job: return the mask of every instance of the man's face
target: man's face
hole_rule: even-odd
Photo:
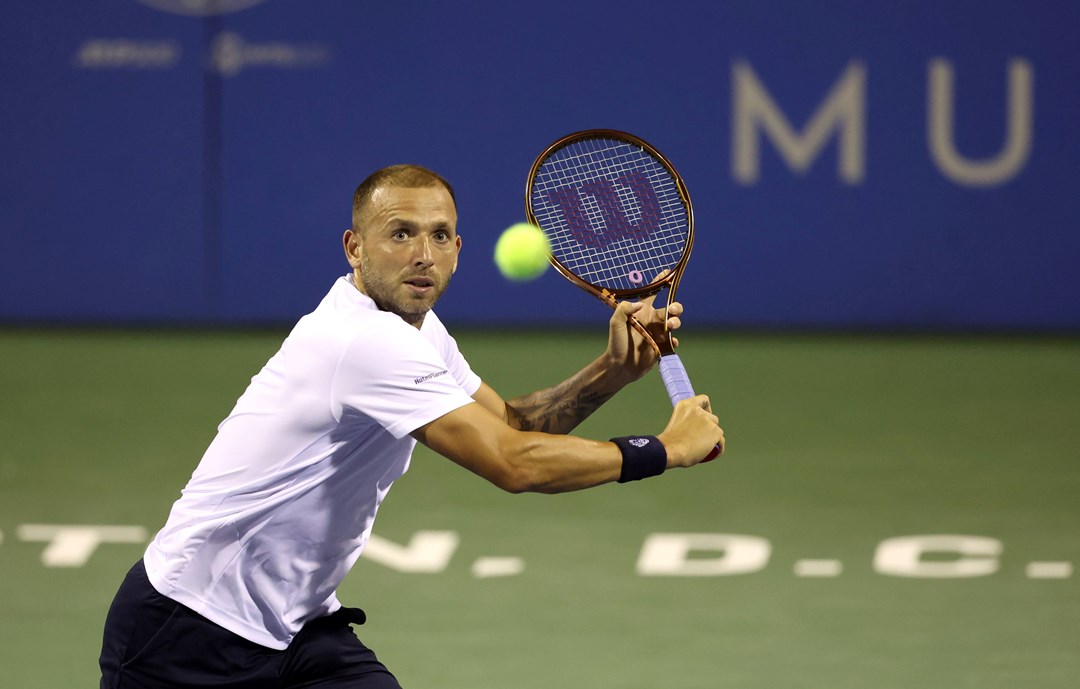
[[[372,299],[380,309],[397,314],[404,320],[417,327],[445,290],[456,267],[461,240],[456,233],[456,209],[450,194],[441,185],[417,188],[383,187],[376,189],[369,203],[361,212],[357,228],[347,231],[344,238],[345,249],[358,288]]]

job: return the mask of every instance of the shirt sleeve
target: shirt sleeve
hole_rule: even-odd
[[[457,343],[434,313],[430,311],[425,320],[422,332],[433,342],[452,374],[464,390],[471,396],[478,390],[481,384],[481,379],[472,369],[458,348]]]
[[[473,401],[469,394],[461,385],[435,346],[416,329],[406,324],[389,322],[383,332],[359,334],[348,343],[337,366],[331,386],[331,409],[339,422],[348,410],[353,410],[374,420],[396,438],[404,437],[417,428]]]

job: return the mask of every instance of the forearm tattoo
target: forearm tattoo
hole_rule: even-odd
[[[556,434],[568,433],[613,396],[617,390],[603,388],[584,371],[553,387],[516,398],[507,402],[508,420],[512,426],[525,431],[537,431]]]

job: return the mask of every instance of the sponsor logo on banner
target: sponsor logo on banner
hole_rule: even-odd
[[[233,77],[248,68],[264,68],[281,70],[316,69],[331,63],[332,53],[329,46],[320,43],[252,42],[233,32],[223,32],[214,37],[207,56],[206,68],[227,77]],[[166,70],[178,66],[182,55],[182,47],[179,41],[163,39],[106,38],[93,38],[85,41],[78,47],[73,58],[74,68],[90,70]]]
[[[235,12],[261,4],[267,0],[138,0],[141,4],[163,11],[178,14],[201,16],[217,15]]]
[[[281,42],[269,42],[261,43],[249,42],[241,36],[232,32],[222,32],[216,36],[210,48],[209,67],[226,77],[235,76],[245,69],[255,67],[286,69],[309,69],[322,67],[330,62],[332,52],[325,44],[301,44]]]
[[[95,38],[84,41],[76,52],[74,59],[75,67],[81,69],[111,69],[162,70],[174,67],[179,61],[181,54],[180,42],[170,40],[104,39]]]

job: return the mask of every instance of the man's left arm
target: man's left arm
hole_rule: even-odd
[[[663,329],[663,319],[667,317],[667,329],[676,331],[681,324],[682,305],[675,301],[665,309],[655,309],[650,298],[637,302],[620,302],[610,320],[608,346],[604,353],[572,377],[554,386],[506,401],[484,382],[473,396],[474,400],[505,420],[511,427],[520,430],[564,434],[572,430],[626,385],[640,378],[656,364],[659,355],[629,322],[630,317],[637,317],[645,326],[658,325]]]

